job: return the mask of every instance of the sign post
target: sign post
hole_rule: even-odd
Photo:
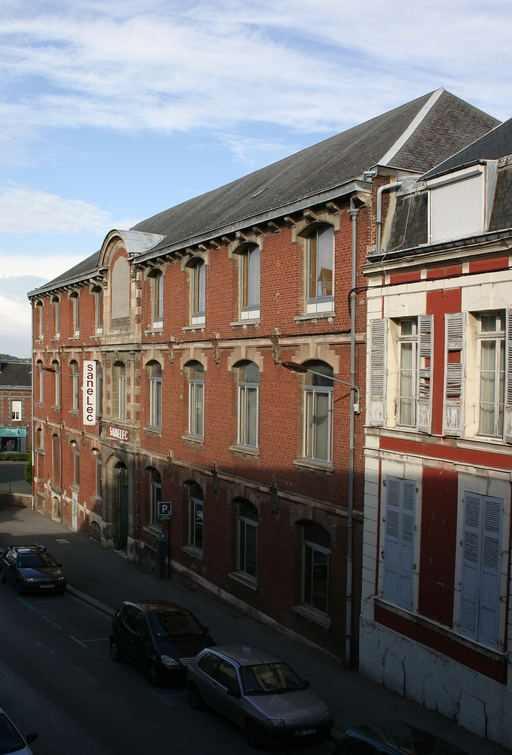
[[[171,564],[170,541],[170,525],[172,518],[172,501],[159,501],[157,504],[157,522],[167,521],[167,549],[168,571],[168,578],[171,579]]]

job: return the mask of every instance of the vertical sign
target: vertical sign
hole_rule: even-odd
[[[83,424],[86,426],[91,426],[96,424],[96,361],[84,361],[83,366]]]

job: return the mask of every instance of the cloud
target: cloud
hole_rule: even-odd
[[[75,234],[86,231],[105,235],[112,227],[129,228],[138,221],[131,219],[125,219],[115,224],[109,212],[80,200],[67,199],[38,190],[12,188],[3,191],[0,195],[0,227],[2,233],[19,234]]]
[[[10,253],[0,253],[0,268],[3,274],[0,278],[0,294],[6,295],[11,289],[14,280],[16,280],[16,290],[18,290],[18,284],[27,278],[19,275],[21,266],[32,273],[40,283],[36,282],[32,285],[29,280],[21,298],[25,298],[26,292],[58,276],[83,260],[87,255],[67,254],[56,255],[48,254],[43,256],[29,253],[14,255]]]

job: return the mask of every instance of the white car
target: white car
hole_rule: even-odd
[[[0,709],[0,752],[2,755],[15,752],[19,755],[32,755],[32,750],[27,746],[39,736],[35,733],[28,734],[24,739],[4,710]]]
[[[245,730],[248,743],[254,748],[258,748],[263,744],[297,743],[320,739],[329,735],[334,722],[325,703],[309,689],[309,683],[304,681],[283,661],[265,651],[253,647],[232,645],[207,648],[198,654],[187,669],[187,681],[190,705],[196,709],[202,708],[203,700],[228,717]]]

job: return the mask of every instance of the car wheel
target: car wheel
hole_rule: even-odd
[[[118,662],[122,660],[122,656],[116,639],[112,638],[110,641],[110,655],[113,661]]]
[[[254,749],[259,749],[262,745],[260,731],[257,725],[252,719],[247,719],[245,726],[245,732],[247,741],[250,746]]]
[[[156,687],[161,684],[161,675],[159,670],[154,662],[150,661],[147,667],[147,674],[149,682],[152,686]]]
[[[191,683],[189,686],[189,702],[192,708],[196,710],[200,710],[203,706],[203,700],[199,693],[197,688],[195,684]]]
[[[17,591],[20,596],[24,594],[23,586],[20,580],[17,584]]]
[[[8,581],[7,580],[6,576],[2,573],[0,575],[0,581],[3,585],[4,584]]]

